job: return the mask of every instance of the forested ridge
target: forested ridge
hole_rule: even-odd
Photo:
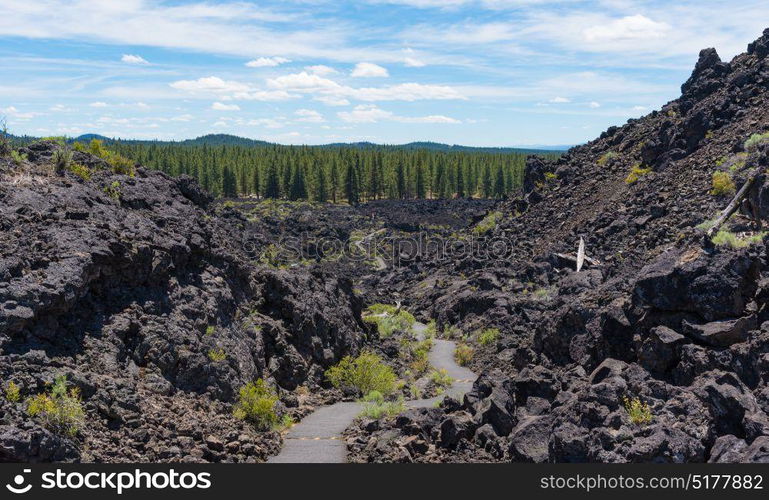
[[[377,199],[414,199],[464,197],[500,198],[519,189],[521,185],[526,152],[505,152],[439,151],[428,149],[408,149],[391,146],[366,147],[346,146],[307,146],[208,144],[115,141],[109,148],[144,165],[161,170],[173,176],[187,174],[199,180],[203,187],[216,195],[228,197],[245,196],[354,203]]]

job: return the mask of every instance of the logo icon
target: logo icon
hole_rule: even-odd
[[[13,484],[6,484],[6,488],[13,493],[18,494],[23,494],[29,491],[33,486],[30,484],[23,486],[25,482],[25,476],[21,474],[17,474],[13,479]],[[24,469],[22,473],[26,474],[31,472],[31,469]]]

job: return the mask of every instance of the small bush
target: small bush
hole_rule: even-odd
[[[710,193],[715,196],[721,196],[735,193],[735,185],[729,173],[720,171],[717,171],[712,174],[712,188]]]
[[[626,178],[625,181],[628,184],[632,184],[636,182],[643,176],[651,172],[651,167],[643,167],[639,164],[635,164],[631,169],[631,171]]]
[[[598,166],[604,166],[611,160],[619,156],[616,152],[612,151],[608,151],[601,155],[597,161]]]
[[[68,392],[66,376],[57,376],[49,393],[38,394],[27,401],[27,414],[39,420],[44,427],[55,433],[72,437],[76,436],[84,424],[85,418],[85,412],[83,408],[78,388],[71,388]]]
[[[430,320],[427,324],[424,333],[427,338],[434,338],[437,334],[437,325],[435,320]]]
[[[744,144],[744,148],[746,151],[750,151],[756,148],[760,144],[769,141],[769,132],[764,133],[760,133],[752,134],[748,140]]]
[[[8,402],[13,403],[18,403],[20,400],[20,388],[15,382],[11,381],[7,385],[5,389],[5,398]]]
[[[378,391],[384,395],[388,395],[395,391],[397,378],[392,369],[383,362],[382,358],[372,352],[366,351],[356,358],[348,356],[342,359],[340,363],[326,371],[326,377],[336,388],[351,388],[362,394],[367,394],[373,391]]]
[[[463,366],[467,366],[472,359],[474,354],[474,350],[469,345],[463,344],[459,344],[456,348],[454,354],[454,358],[458,365]]]
[[[557,178],[557,174],[556,174],[552,172],[545,172],[545,174],[544,175],[546,180],[549,181],[553,180]]]
[[[473,233],[477,236],[483,235],[493,230],[497,226],[498,222],[502,217],[502,212],[497,211],[487,214],[473,229]]]
[[[10,153],[12,159],[14,163],[18,166],[27,161],[29,156],[25,153],[20,153],[16,150],[12,150]]]
[[[373,323],[377,325],[377,330],[381,338],[387,338],[398,332],[409,332],[415,321],[414,316],[402,309],[399,310],[396,306],[381,304],[374,304],[366,309],[363,320],[369,323]]]
[[[406,408],[402,398],[395,401],[386,402],[382,394],[376,391],[373,391],[364,398],[365,403],[360,416],[375,419],[380,419],[384,417],[391,417],[397,415],[405,410]]]
[[[210,325],[208,326],[207,327],[205,333],[206,336],[210,336],[214,334],[216,330],[215,326],[211,325]]]
[[[496,328],[489,328],[478,332],[477,336],[477,340],[480,345],[485,346],[490,345],[496,343],[500,335],[500,330]]]
[[[644,403],[638,397],[630,399],[626,395],[623,399],[624,407],[630,418],[631,422],[638,425],[647,424],[652,421],[652,415],[651,410],[648,404]]]
[[[63,148],[55,151],[52,157],[52,161],[54,165],[56,172],[60,173],[68,170],[72,162],[73,153],[69,149]]]
[[[440,387],[448,388],[453,384],[454,380],[448,373],[444,368],[440,370],[433,370],[430,376],[430,380],[436,385]]]
[[[215,349],[208,350],[208,357],[211,361],[216,362],[221,362],[227,359],[227,355],[225,351],[220,348]]]
[[[121,185],[119,181],[113,181],[109,186],[105,186],[102,190],[112,199],[119,200],[121,194]]]
[[[135,175],[135,163],[131,160],[117,153],[111,151],[104,147],[103,142],[97,139],[92,139],[88,148],[88,152],[105,160],[111,166],[114,173],[119,174],[133,176]]]
[[[69,171],[84,181],[90,181],[92,177],[91,170],[87,167],[83,165],[76,163],[72,163],[69,167]]]
[[[261,378],[255,382],[249,383],[239,390],[239,397],[234,409],[233,413],[236,418],[247,421],[253,424],[257,429],[266,431],[275,427],[280,421],[276,411],[275,407],[279,399],[274,389],[268,386]]]
[[[713,244],[717,246],[727,246],[734,249],[743,248],[749,246],[750,244],[762,241],[767,232],[761,232],[745,237],[740,237],[733,233],[727,230],[721,229],[712,239]]]

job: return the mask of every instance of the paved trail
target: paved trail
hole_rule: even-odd
[[[320,408],[292,427],[285,438],[283,448],[279,454],[270,458],[267,463],[346,463],[346,446],[342,436],[343,431],[350,426],[363,407],[361,403],[353,402],[342,402]],[[406,401],[406,406],[411,408],[430,407],[446,395],[458,397],[469,391],[476,376],[472,371],[456,364],[453,356],[456,344],[449,340],[435,339],[432,349],[429,354],[429,361],[435,369],[445,369],[455,382],[443,395],[428,399]],[[427,327],[421,323],[415,323],[413,329],[420,340],[424,338],[424,333]]]

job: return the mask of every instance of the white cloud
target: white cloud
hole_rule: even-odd
[[[658,39],[665,37],[667,33],[671,30],[671,26],[666,23],[658,22],[652,20],[645,16],[639,15],[628,16],[614,20],[608,23],[591,26],[583,30],[584,39],[589,42],[596,43],[615,43],[620,41]]]
[[[97,101],[95,102],[91,102],[89,105],[90,107],[99,108],[107,107],[109,105],[106,103],[101,101]]]
[[[389,77],[389,74],[386,68],[372,63],[364,62],[359,62],[355,67],[351,73],[352,78],[353,77],[369,78],[376,77]]]
[[[572,101],[570,99],[558,96],[549,100],[550,103],[568,103]]]
[[[315,123],[319,123],[326,122],[322,115],[318,112],[314,110],[304,109],[300,109],[293,113],[299,117],[296,121],[300,122]]]
[[[324,78],[316,74],[311,74],[305,71],[298,73],[281,76],[267,81],[268,85],[273,88],[297,90],[304,89],[323,89],[321,88],[331,89],[340,88],[339,84],[329,79]]]
[[[18,110],[15,106],[10,106],[5,108],[0,108],[0,113],[19,120],[28,120],[43,115],[42,113],[36,112],[22,112]]]
[[[138,55],[124,54],[121,58],[122,62],[130,64],[147,65],[150,63],[142,57]]]
[[[409,117],[399,116],[389,111],[384,110],[375,105],[358,105],[351,111],[338,112],[337,116],[342,120],[349,123],[375,123],[381,121],[392,121],[404,123],[422,123],[445,124],[457,124],[462,121],[442,115],[433,115],[421,117]]]
[[[181,80],[171,83],[170,86],[175,89],[190,92],[220,93],[220,94],[236,92],[246,92],[251,89],[246,84],[234,81],[227,81],[215,76],[210,76],[192,80]]]
[[[231,98],[239,100],[248,100],[269,102],[270,101],[282,101],[297,98],[300,96],[281,90],[270,91],[260,90],[254,90],[256,91],[236,92],[232,94]]]
[[[436,85],[427,85],[416,83],[405,83],[387,87],[375,88],[370,88],[348,89],[349,96],[356,99],[364,101],[405,101],[428,100],[461,100],[466,98],[452,87]]]
[[[601,106],[600,103],[599,103],[595,101],[592,101],[588,104],[590,108],[595,109],[600,107]]]
[[[314,98],[314,100],[321,102],[329,106],[346,106],[350,104],[349,100],[345,98],[329,95],[322,95]]]
[[[274,119],[268,118],[261,119],[251,119],[244,124],[251,126],[262,126],[266,128],[272,129],[276,129],[284,127],[285,123],[279,121]]]
[[[331,74],[339,73],[336,69],[325,65],[314,65],[312,66],[306,66],[304,69],[309,72],[312,73],[323,76]]]
[[[636,105],[637,106],[633,106],[632,109],[634,111],[643,111],[647,109],[647,107],[646,106]]]
[[[211,110],[224,111],[240,111],[240,107],[236,104],[226,104],[219,102],[214,102],[211,106]]]
[[[404,62],[405,66],[410,67],[421,67],[425,66],[425,63],[421,61],[411,57],[405,57]]]
[[[282,57],[260,57],[245,63],[245,66],[257,68],[258,67],[274,67],[283,64],[291,62],[290,60]]]

